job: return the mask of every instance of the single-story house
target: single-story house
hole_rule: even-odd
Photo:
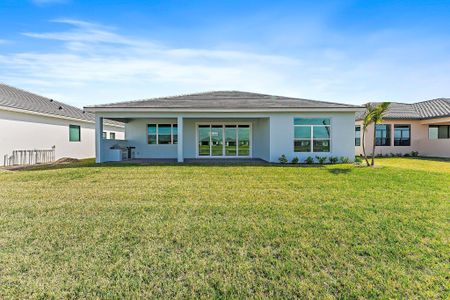
[[[420,156],[441,157],[450,157],[450,98],[441,98],[410,104],[392,102],[385,116],[382,124],[376,125],[376,155],[399,155],[410,154],[417,151]],[[355,133],[355,141],[356,153],[359,155],[363,153],[361,141],[362,133],[362,120],[364,112],[357,114]],[[365,145],[367,154],[371,154],[374,140],[373,135],[373,124],[367,128],[366,135],[366,141]]]
[[[78,108],[0,83],[0,166],[5,164],[5,156],[11,158],[14,151],[30,154],[29,150],[53,150],[53,159],[58,159],[63,157],[80,158],[95,157],[95,116]],[[118,121],[106,120],[103,129],[102,138],[109,139],[124,139],[124,125]]]
[[[347,157],[352,161],[355,155],[354,140],[354,132],[355,114],[364,110],[361,106],[236,91],[217,91],[211,92],[90,106],[84,108],[88,111],[96,115],[96,162],[103,162],[120,160],[122,156],[117,152],[127,148],[129,158],[152,159],[158,158],[175,159],[180,163],[187,159],[200,159],[253,158],[271,162],[278,162],[280,156],[284,154],[290,161],[296,156],[302,161],[309,156],[328,156]],[[125,140],[120,142],[101,139],[105,118],[125,123]]]

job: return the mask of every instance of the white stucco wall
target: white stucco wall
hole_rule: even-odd
[[[278,158],[283,154],[290,160],[294,157],[298,157],[303,161],[306,157],[319,155],[324,156],[344,156],[352,160],[355,154],[354,135],[355,114],[351,112],[295,113],[189,113],[178,113],[112,112],[107,113],[103,112],[96,114],[100,117],[125,118],[130,120],[126,125],[126,134],[127,144],[136,147],[135,153],[137,158],[177,158],[177,145],[147,145],[147,123],[177,123],[177,116],[182,116],[184,125],[184,137],[183,150],[184,158],[196,158],[196,122],[252,122],[252,157],[259,158],[273,162],[278,162]],[[294,152],[294,121],[295,117],[314,118],[331,118],[331,151],[327,153],[300,153]]]
[[[135,158],[177,158],[177,145],[170,144],[164,145],[152,145],[148,144],[147,137],[147,124],[177,124],[177,118],[162,118],[150,119],[144,118],[146,119],[132,119],[126,124],[125,129],[127,140],[130,146],[136,147],[135,152]]]
[[[13,150],[51,149],[55,145],[55,150],[56,160],[62,157],[83,158],[90,158],[95,156],[95,124],[91,123],[76,121],[31,114],[15,112],[0,109],[0,165],[3,166],[5,154],[11,155]],[[81,142],[69,142],[69,125],[79,125],[81,130]],[[109,132],[116,132],[116,139],[124,139],[124,129],[119,127],[104,126],[109,138]]]
[[[339,157],[343,156],[353,160],[355,155],[354,142],[354,131],[355,113],[341,112],[343,113],[284,113],[272,114],[270,117],[270,128],[271,162],[277,162],[279,157],[284,154],[290,160],[297,156],[302,162],[309,156],[315,157],[316,155],[323,156],[335,156]],[[330,118],[331,128],[331,148],[329,153],[294,152],[294,118]]]

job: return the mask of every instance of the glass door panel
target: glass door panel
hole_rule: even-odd
[[[223,156],[223,126],[221,125],[212,125],[211,128],[211,155],[214,156]]]
[[[250,129],[249,125],[239,125],[238,128],[238,156],[250,156]]]
[[[226,125],[225,128],[225,156],[236,156],[237,154],[237,130],[236,125]]]
[[[210,144],[211,130],[210,125],[200,125],[198,129],[198,146],[199,156],[209,156],[211,155],[210,150]]]

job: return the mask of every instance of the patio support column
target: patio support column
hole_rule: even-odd
[[[183,118],[182,116],[178,116],[177,121],[178,131],[178,135],[177,154],[177,161],[179,162],[183,162],[184,160],[183,145],[184,141],[183,134],[184,129],[183,128]]]
[[[96,163],[100,163],[104,161],[103,156],[103,139],[102,135],[103,131],[103,117],[96,116],[95,129],[95,145]]]

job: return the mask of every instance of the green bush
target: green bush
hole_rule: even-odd
[[[299,158],[298,157],[294,157],[291,162],[293,164],[298,164],[299,162]]]
[[[341,156],[340,158],[340,162],[344,164],[350,163],[349,162],[349,158],[344,156]]]
[[[313,164],[314,162],[314,158],[310,156],[309,156],[305,159],[305,163],[308,164]]]
[[[288,161],[285,155],[283,154],[278,158],[280,159],[278,159],[281,164],[285,164],[289,162]]]
[[[336,164],[338,161],[338,157],[334,156],[330,156],[329,158],[329,162],[332,164]]]
[[[355,156],[355,161],[354,159],[355,163],[361,163],[363,160],[361,156]]]
[[[320,164],[324,164],[326,162],[327,158],[326,156],[321,156],[323,157],[319,156],[316,156],[316,158],[319,163]]]
[[[417,157],[419,154],[419,152],[417,151],[412,151],[411,154],[412,157]]]

